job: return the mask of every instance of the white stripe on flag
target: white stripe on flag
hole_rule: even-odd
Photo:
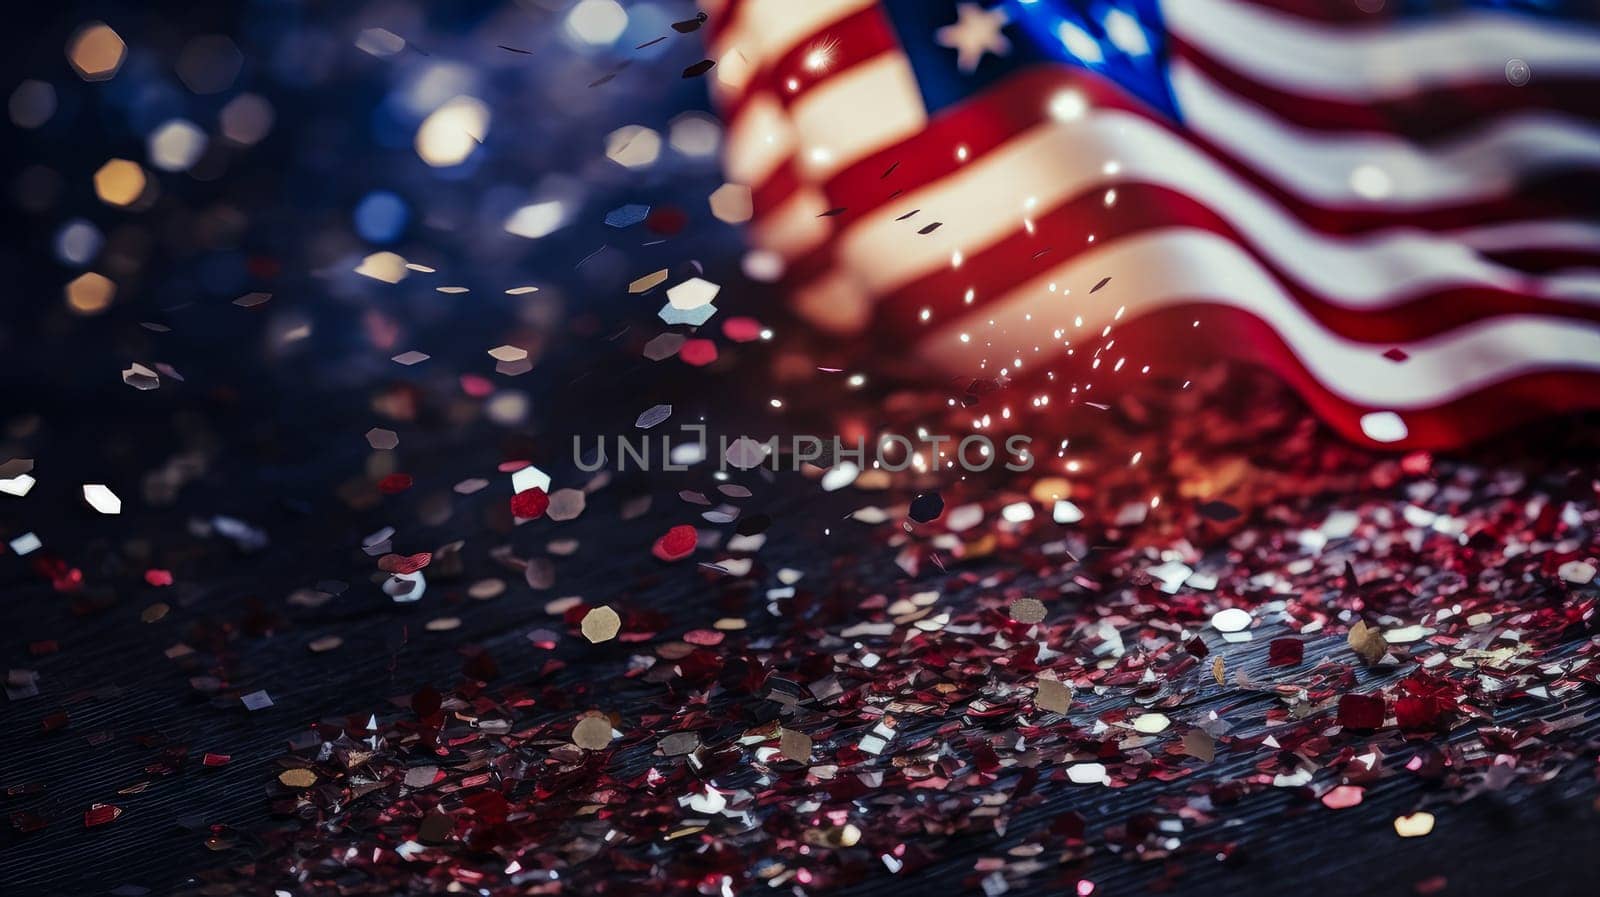
[[[820,180],[874,152],[921,132],[928,122],[915,77],[903,53],[886,53],[840,73],[804,95],[788,108],[801,143],[800,164],[807,174]]]
[[[797,145],[792,123],[776,99],[767,93],[753,95],[727,129],[725,165],[731,181],[753,186],[759,185],[793,154]]]
[[[1030,208],[1039,215],[1074,197],[1129,181],[1164,186],[1198,201],[1232,225],[1296,282],[1337,304],[1352,308],[1380,309],[1414,297],[1419,290],[1444,286],[1476,285],[1528,292],[1558,293],[1576,301],[1600,302],[1600,278],[1552,281],[1499,265],[1442,236],[1423,230],[1396,229],[1350,237],[1312,232],[1270,198],[1188,143],[1140,115],[1102,109],[1077,122],[1047,124],[1027,131],[957,172],[909,194],[847,227],[839,238],[840,255],[875,293],[887,293],[951,264],[955,252],[968,256],[1022,229]],[[919,227],[937,220],[942,227],[924,236],[916,233]],[[911,209],[922,209],[914,221],[894,220]]]
[[[1535,78],[1562,75],[1600,75],[1600,31],[1570,22],[1541,21],[1525,15],[1470,12],[1420,21],[1357,27],[1317,23],[1265,9],[1259,5],[1228,0],[1165,0],[1161,7],[1169,30],[1229,67],[1264,84],[1309,95],[1363,102],[1401,96],[1430,87],[1476,81],[1501,82],[1509,59],[1526,61]]]
[[[1333,206],[1420,207],[1495,199],[1513,194],[1522,177],[1555,167],[1600,167],[1600,129],[1552,111],[1524,111],[1489,119],[1471,133],[1437,147],[1423,147],[1399,137],[1376,132],[1355,134],[1308,131],[1279,121],[1255,104],[1229,93],[1189,63],[1176,59],[1171,69],[1173,89],[1187,125],[1238,159],[1309,202]]]
[[[1292,350],[1324,388],[1357,404],[1398,410],[1431,407],[1526,372],[1566,370],[1600,373],[1600,328],[1591,323],[1540,316],[1505,316],[1481,320],[1426,339],[1400,345],[1409,357],[1399,365],[1383,356],[1383,347],[1348,340],[1330,332],[1285,294],[1269,273],[1233,243],[1217,235],[1189,230],[1164,230],[1129,238],[1076,258],[1014,290],[994,304],[946,326],[919,342],[922,358],[947,370],[967,372],[1005,368],[1019,355],[1027,372],[1029,360],[1060,354],[1051,348],[1052,331],[1063,328],[1074,346],[1093,348],[1103,327],[1124,307],[1124,322],[1158,309],[1199,302],[1221,304],[1246,311],[1265,321]],[[1051,281],[1080,290],[1072,298],[1048,291]],[[1113,286],[1091,296],[1081,293],[1106,276]],[[1131,358],[1127,362],[1136,367],[1151,360]],[[1073,324],[1079,314],[1085,319],[1081,329]]]

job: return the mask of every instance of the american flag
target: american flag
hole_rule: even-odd
[[[1057,378],[1056,361],[1070,354],[1117,371],[1220,355],[1260,363],[1291,384],[1327,421],[1354,440],[1408,447],[1455,446],[1538,416],[1600,406],[1600,3],[1595,0],[965,0],[708,0],[715,97],[727,118],[726,164],[730,179],[753,189],[752,241],[784,262],[798,312],[843,341],[955,373],[982,373],[1047,390]]]

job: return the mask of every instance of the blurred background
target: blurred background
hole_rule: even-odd
[[[698,260],[724,268],[737,259],[736,220],[718,221],[706,200],[718,185],[719,124],[706,113],[703,84],[679,73],[702,56],[694,19],[692,3],[587,2],[321,4],[267,1],[200,7],[99,3],[23,11],[4,62],[8,99],[7,230],[0,261],[9,294],[0,333],[7,418],[42,438],[139,452],[156,448],[148,432],[133,438],[109,420],[177,410],[176,402],[198,399],[251,410],[256,426],[314,427],[342,392],[385,379],[410,382],[454,376],[458,352],[495,365],[482,352],[510,340],[531,351],[525,367],[541,374],[508,380],[502,411],[544,404],[595,360],[592,342],[648,325],[656,308],[627,303],[626,284],[649,271]],[[134,362],[160,374],[160,388],[141,396],[120,377]],[[390,359],[406,351],[444,357],[449,364],[405,368]]]

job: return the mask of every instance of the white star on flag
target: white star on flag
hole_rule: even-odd
[[[939,28],[935,35],[938,45],[957,50],[957,67],[964,73],[971,73],[978,67],[985,53],[992,53],[997,56],[1005,56],[1011,50],[1011,43],[1000,31],[1009,21],[1008,14],[1001,8],[985,10],[976,3],[958,3],[957,8],[958,22]]]

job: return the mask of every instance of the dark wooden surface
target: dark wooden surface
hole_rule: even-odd
[[[418,605],[396,605],[350,573],[370,563],[355,550],[363,535],[412,511],[407,501],[365,511],[345,509],[322,488],[330,473],[358,465],[360,452],[318,453],[314,434],[340,412],[333,403],[298,427],[270,426],[260,442],[230,434],[248,449],[218,456],[218,465],[170,509],[141,513],[139,529],[161,550],[197,552],[181,529],[194,518],[229,512],[265,529],[272,544],[257,554],[200,549],[175,595],[118,584],[110,606],[84,616],[7,556],[0,642],[9,664],[39,670],[42,696],[6,704],[0,734],[5,784],[40,783],[44,794],[9,799],[7,810],[28,809],[51,819],[44,831],[3,834],[0,873],[8,894],[89,895],[132,884],[161,894],[180,887],[198,870],[241,863],[253,853],[248,833],[268,824],[269,793],[288,739],[316,720],[394,712],[388,698],[459,680],[463,645],[480,645],[493,652],[506,683],[530,676],[542,660],[524,647],[528,629],[551,624],[542,603],[556,593],[661,609],[681,626],[701,625],[718,610],[690,576],[662,576],[642,594],[653,567],[635,537],[677,519],[670,479],[651,484],[656,509],[634,529],[614,523],[622,488],[602,493],[569,532],[585,544],[578,557],[557,561],[557,589],[537,595],[518,583],[496,601],[447,603],[440,588]],[[1593,761],[1573,764],[1544,786],[1510,788],[1457,804],[1437,801],[1416,778],[1394,777],[1375,784],[1360,807],[1333,813],[1282,793],[1253,797],[1231,814],[1222,834],[1244,848],[1230,863],[1186,861],[1177,893],[1272,895],[1290,892],[1408,895],[1417,881],[1443,874],[1450,894],[1589,894],[1600,867]],[[849,553],[870,582],[902,579],[888,549],[866,549],[848,525],[822,536],[818,520],[835,520],[861,501],[847,493],[824,497],[796,478],[781,477],[762,494],[776,521],[763,561],[768,571],[789,564],[825,581],[835,557]],[[119,563],[108,523],[74,507],[67,486],[43,482],[33,499],[56,509],[33,523],[49,543],[80,543],[87,570],[112,579]],[[1011,821],[1013,833],[1066,808],[1083,813],[1093,829],[1144,809],[1166,786],[1148,782],[1118,792],[1041,786],[1044,803]],[[972,862],[1007,845],[1005,838],[967,838],[937,844],[940,859],[910,882],[883,877],[847,890],[862,894],[969,891]],[[468,573],[493,571],[488,548],[525,538],[473,522],[492,499],[462,498],[451,520],[434,528],[406,527],[416,545],[466,537]],[[412,469],[429,472],[417,492],[435,491],[493,464],[497,453],[464,434],[440,433],[432,450],[414,449]],[[1141,893],[1162,867],[1104,854],[1091,867],[1103,893]],[[1538,715],[1572,720],[1593,733],[1600,706],[1592,694],[1576,704],[1501,708],[1502,722]],[[626,653],[571,653],[563,682],[600,682],[618,674]],[[87,439],[103,422],[66,424],[52,434],[59,462],[98,455]],[[283,599],[291,591],[330,578],[351,583],[343,596],[315,610],[290,608]],[[1391,819],[1422,804],[1439,818],[1431,837],[1401,841],[1392,834]],[[152,777],[143,770],[163,750],[136,742],[146,735],[183,748],[189,762],[176,776]],[[80,814],[97,800],[123,805],[126,815],[107,826],[86,831]],[[224,677],[228,696],[212,701],[190,688],[188,676],[209,671]],[[261,688],[270,691],[275,706],[249,714],[231,696]],[[202,650],[202,664],[187,668],[162,654],[180,640]],[[212,852],[204,844],[213,824],[244,836],[233,849]],[[424,633],[421,623],[447,610],[464,621],[454,633]],[[159,596],[174,607],[160,623],[141,623],[140,612]],[[306,642],[331,633],[346,639],[339,651],[312,655]],[[64,731],[40,733],[39,719],[64,708],[72,720]],[[1266,640],[1256,640],[1239,666],[1260,672]],[[59,653],[28,659],[29,642],[58,638]],[[218,770],[198,766],[202,752],[231,754],[233,762]],[[1222,758],[1208,776],[1237,775],[1241,767]],[[140,794],[116,796],[116,790],[148,781]],[[1048,877],[1035,881],[1037,893],[1052,893]],[[99,732],[111,736],[99,747],[86,740]]]

